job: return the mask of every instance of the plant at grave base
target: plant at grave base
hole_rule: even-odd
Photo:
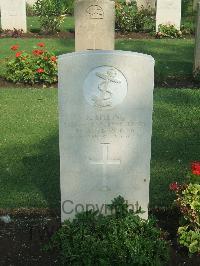
[[[192,172],[190,175],[190,183],[181,185],[176,182],[171,184],[170,185],[170,189],[175,192],[177,198],[175,202],[179,209],[182,214],[182,225],[178,229],[178,240],[180,244],[188,248],[189,252],[192,254],[196,253],[200,255],[200,181],[199,183],[200,175],[200,162],[192,162]]]
[[[200,81],[200,68],[198,68],[194,70],[193,73],[193,77],[195,81],[199,83]]]
[[[5,37],[20,38],[23,34],[23,29],[15,29],[15,28],[12,30],[1,30],[1,37]]]
[[[183,36],[181,31],[175,28],[175,26],[173,25],[167,24],[169,25],[164,25],[160,24],[158,27],[158,32],[156,34],[156,38],[162,39],[163,38],[172,38],[170,39],[178,38],[182,38],[182,36]]]
[[[34,11],[37,17],[38,16],[39,17],[41,28],[45,33],[53,33],[57,31],[59,31],[59,29],[61,25],[64,21],[65,16],[66,12],[64,4],[64,2],[59,0],[37,0],[35,4],[34,5]]]
[[[53,237],[50,242],[45,248],[46,251],[53,250],[57,251],[60,255],[62,265],[146,265],[151,266],[156,265],[165,265],[169,258],[168,253],[169,255],[168,243],[162,238],[161,231],[155,227],[154,221],[142,219],[133,212],[128,211],[127,207],[127,203],[121,196],[112,201],[110,207],[115,209],[115,213],[111,212],[110,215],[104,216],[96,211],[90,211],[77,214],[73,220],[66,220],[63,225]]]
[[[57,82],[57,59],[54,53],[50,52],[45,49],[45,43],[38,43],[37,45],[39,49],[35,49],[30,53],[23,51],[17,51],[20,47],[17,45],[12,45],[11,50],[15,52],[15,58],[8,62],[6,66],[6,71],[5,78],[9,81],[16,83],[35,84],[45,83],[50,84]]]
[[[153,15],[152,11],[151,11],[144,9],[138,10],[136,1],[132,1],[128,2],[121,0],[117,0],[115,5],[116,7],[116,28],[122,32],[151,32],[155,30],[155,19]]]
[[[191,22],[185,22],[185,23],[181,25],[181,31],[183,35],[183,36],[188,35],[193,35],[195,32],[194,24]]]

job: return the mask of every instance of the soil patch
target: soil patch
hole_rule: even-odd
[[[60,265],[58,254],[54,253],[44,253],[41,248],[46,244],[54,233],[60,226],[60,216],[58,211],[56,209],[55,211],[46,209],[43,210],[39,209],[17,209],[12,211],[11,216],[11,222],[7,224],[0,222],[0,265],[4,266],[33,265]],[[188,256],[187,250],[179,246],[176,241],[176,235],[179,219],[179,213],[175,210],[170,211],[154,210],[150,212],[158,219],[157,225],[166,232],[165,234],[171,243],[171,249],[170,254],[171,256],[169,266],[195,266],[200,265],[200,256],[194,256],[190,258]],[[6,213],[6,210],[1,210],[1,214]]]
[[[37,32],[30,32],[30,31],[26,33],[18,33],[20,34],[10,31],[9,31],[6,33],[0,33],[0,38],[6,38],[10,37],[17,38],[39,38],[37,39],[46,38],[58,38],[62,39],[65,38],[69,38],[74,39],[75,37],[75,31],[76,30],[72,29],[68,31],[63,31],[52,34],[45,34],[41,32],[35,31]],[[125,33],[118,31],[116,31],[115,34],[115,38],[118,39],[154,39],[156,38],[155,35],[151,34],[152,33],[136,32]],[[190,39],[195,37],[192,35],[188,35],[183,37],[186,39]]]
[[[11,31],[7,33],[2,33],[0,34],[0,38],[32,38],[39,38],[37,39],[46,38],[57,38],[61,39],[66,38],[75,38],[75,33],[73,31],[63,32],[58,32],[54,34],[48,34],[33,32],[29,32],[21,34],[19,34],[19,35]]]
[[[159,81],[155,80],[155,87],[158,88],[172,88],[183,89],[187,88],[192,89],[200,89],[200,82],[197,82],[191,79],[170,79],[163,81]],[[0,89],[3,88],[14,88],[12,89],[19,88],[26,89],[28,88],[33,89],[50,88],[54,88],[54,89],[58,87],[58,85],[57,83],[49,85],[47,84],[37,84],[31,85],[20,83],[14,83],[6,81],[5,79],[0,77]]]

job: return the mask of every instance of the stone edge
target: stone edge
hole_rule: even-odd
[[[104,50],[95,50],[93,51],[87,51],[75,52],[59,55],[61,56],[58,56],[59,61],[66,58],[74,56],[85,55],[95,54],[98,55],[98,54],[101,55],[117,55],[119,54],[127,56],[145,57],[149,60],[153,62],[155,65],[155,60],[151,55],[135,52],[119,50],[110,51]]]

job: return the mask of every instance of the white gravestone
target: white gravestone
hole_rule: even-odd
[[[197,9],[198,2],[200,2],[200,0],[193,0],[193,10],[196,11]]]
[[[1,0],[1,26],[3,30],[13,30],[14,28],[18,30],[23,30],[23,32],[26,32],[27,30],[26,17],[26,1],[24,0]]]
[[[33,6],[37,0],[26,0],[26,1],[29,5]]]
[[[115,36],[115,5],[114,1],[106,0],[76,0],[75,3],[75,51],[93,50],[97,49],[104,50],[114,50]]]
[[[156,21],[156,30],[158,33],[158,29],[160,24],[167,25],[174,25],[176,29],[180,30],[181,18],[181,0],[157,0],[157,4]]]
[[[86,51],[59,56],[59,98],[60,120],[60,154],[62,217],[62,221],[74,216],[78,211],[87,210],[88,205],[92,209],[98,210],[102,213],[106,212],[106,204],[110,204],[113,198],[121,195],[133,206],[140,205],[145,212],[144,218],[148,217],[150,169],[152,122],[154,76],[154,61],[152,57],[143,54],[121,51]]]

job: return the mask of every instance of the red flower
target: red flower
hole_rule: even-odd
[[[192,169],[192,174],[196,175],[200,175],[200,162],[193,162],[191,167]]]
[[[36,45],[40,47],[45,47],[45,43],[41,42]]]
[[[175,191],[177,191],[179,188],[179,186],[177,182],[174,182],[169,185],[170,190]]]
[[[22,53],[23,52],[17,52],[16,55],[16,57],[20,57]]]
[[[36,72],[40,73],[44,73],[45,72],[43,68],[40,68],[36,70],[38,71]]]
[[[14,51],[18,50],[19,46],[20,45],[13,45],[13,47],[12,45],[10,49]]]
[[[33,54],[37,56],[41,55],[45,52],[42,50],[33,50]]]
[[[56,62],[57,59],[56,56],[51,56],[51,61]]]

